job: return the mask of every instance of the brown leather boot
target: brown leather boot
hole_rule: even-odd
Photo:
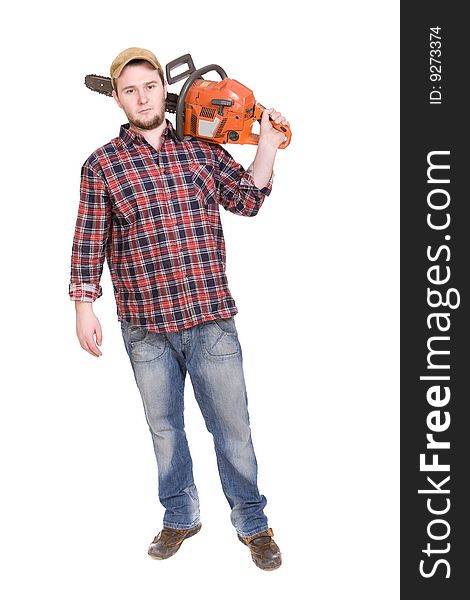
[[[272,538],[274,534],[270,527],[267,531],[262,532],[250,537],[243,537],[238,534],[238,537],[243,544],[247,545],[250,549],[253,562],[260,568],[264,570],[274,570],[281,566],[282,562],[280,550],[279,548]]]
[[[200,523],[193,528],[185,530],[176,529],[164,527],[149,546],[148,553],[152,558],[161,560],[166,559],[174,555],[179,549],[184,540],[196,534],[200,531],[202,525]]]

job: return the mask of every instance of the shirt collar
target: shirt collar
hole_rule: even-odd
[[[145,139],[142,135],[131,129],[129,123],[121,125],[119,136],[120,138],[127,147],[131,147],[135,145],[139,145],[143,143]],[[165,119],[166,123],[166,126],[162,133],[162,145],[167,138],[175,141],[179,141],[176,135],[175,130],[171,122],[167,119]]]

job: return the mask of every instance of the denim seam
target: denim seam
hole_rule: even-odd
[[[223,484],[223,489],[229,489],[229,481],[224,470],[222,462],[223,462],[220,458],[220,454],[216,446],[214,446],[215,451],[218,465],[219,467],[219,472],[221,480]]]

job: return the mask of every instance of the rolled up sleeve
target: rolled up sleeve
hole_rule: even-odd
[[[102,295],[102,290],[100,283],[106,252],[106,245],[111,225],[111,209],[106,186],[97,166],[87,161],[82,167],[80,189],[80,200],[72,247],[69,292],[70,300],[86,302],[92,302]]]
[[[216,169],[216,183],[218,191],[218,203],[231,212],[244,216],[255,216],[258,212],[264,201],[265,197],[271,193],[272,188],[273,174],[267,185],[260,189],[255,186],[254,179],[251,166],[246,170],[238,163],[231,156],[223,147],[214,144],[215,161],[218,166]]]

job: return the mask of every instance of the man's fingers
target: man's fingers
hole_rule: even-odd
[[[95,355],[88,345],[87,341],[84,341],[81,345],[83,349],[87,352],[92,355]]]
[[[102,355],[101,351],[99,349],[96,345],[93,339],[94,338],[85,338],[80,340],[80,344],[82,348],[92,355],[97,357]]]
[[[270,108],[265,111],[270,118],[272,120],[278,124],[284,124],[289,126],[289,122],[286,119],[284,115],[277,111],[273,108]]]
[[[102,342],[102,330],[100,325],[98,325],[96,329],[96,341],[97,345],[101,346]]]
[[[87,340],[87,345],[88,343],[89,350],[93,355],[97,356],[101,356],[103,354],[97,346],[94,339],[92,337],[91,341],[89,340]]]

